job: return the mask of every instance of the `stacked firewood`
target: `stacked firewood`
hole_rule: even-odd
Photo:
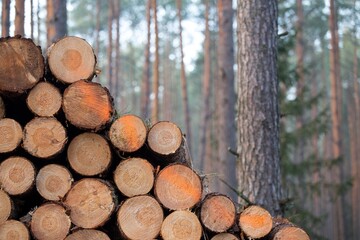
[[[178,126],[168,121],[161,121],[149,126],[139,117],[131,114],[117,115],[109,91],[100,84],[91,81],[95,75],[96,59],[92,47],[84,40],[77,37],[66,37],[53,44],[47,51],[45,60],[40,49],[31,40],[18,37],[0,38],[0,239],[14,240],[39,239],[85,239],[89,240],[122,239],[221,239],[310,239],[303,230],[285,221],[275,221],[266,209],[253,205],[239,210],[232,200],[223,194],[203,192],[202,179],[192,167],[185,138]]]

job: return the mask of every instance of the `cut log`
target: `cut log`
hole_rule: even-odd
[[[101,136],[97,134],[93,133],[82,133],[74,138],[71,142],[67,150],[67,157],[69,162],[72,169],[78,173],[85,176],[92,176],[100,174],[107,170],[110,164],[111,160],[111,152],[110,147],[107,141]]]
[[[71,223],[70,219],[66,212],[65,208],[57,204],[52,203],[50,204],[45,204],[36,209],[32,215],[31,223],[30,224],[32,233],[35,238],[39,240],[46,240],[50,239],[57,240],[63,240],[67,235],[70,229]]]
[[[202,203],[200,210],[200,219],[204,226],[209,230],[213,232],[219,233],[224,232],[231,228],[235,224],[236,218],[236,209],[234,204],[232,200],[225,195],[217,194],[210,194],[205,197]]]
[[[120,207],[117,216],[117,221],[119,229],[123,236],[127,239],[137,240],[148,239],[153,239],[157,237],[160,231],[164,216],[163,211],[159,203],[152,197],[147,195],[138,196],[127,199]]]
[[[30,235],[28,230],[26,226],[22,223],[18,221],[14,220],[9,220],[4,223],[0,225],[0,239],[3,240],[28,240],[30,239]]]
[[[27,97],[26,102],[29,109],[36,115],[42,117],[49,117],[53,116],[60,110],[62,102],[62,96],[58,88],[51,84],[47,82],[40,82],[30,91]]]
[[[2,118],[4,119],[0,119],[0,153],[5,153],[10,152],[16,149],[20,144],[23,137],[22,127],[21,126],[16,120],[8,118]]]
[[[52,117],[37,117],[32,120],[25,126],[24,130],[24,134],[23,147],[27,152],[36,157],[43,158],[48,158],[52,157],[56,155],[62,151],[66,143],[67,139],[66,131],[62,125],[59,121]]]
[[[10,198],[8,194],[2,190],[0,188],[0,225],[4,223],[10,216],[12,211],[12,203]]]
[[[25,158],[21,157],[10,157],[2,162],[0,165],[0,187],[10,195],[19,195],[24,193],[28,191],[32,187],[35,180],[35,171],[34,167],[30,161]]]
[[[200,240],[202,235],[202,229],[201,224],[199,220],[195,214],[191,212],[186,210],[178,211],[173,212],[165,218],[161,228],[161,235],[164,240],[182,240],[180,239],[186,240],[190,239],[195,240]]]
[[[156,154],[160,156],[162,161],[165,161],[165,164],[168,164],[170,162],[175,162],[184,163],[191,167],[191,162],[188,156],[182,132],[178,126],[171,122],[165,121],[160,121],[153,125],[150,130],[148,134],[147,140],[149,148]]]
[[[64,167],[60,165],[54,164],[49,164],[40,169],[39,173],[37,174],[36,181],[36,186],[37,190],[42,197],[47,200],[57,201],[62,200],[68,191],[70,190],[73,179],[70,172]]]
[[[10,37],[6,38],[0,38],[0,92],[21,93],[33,87],[44,75],[44,59],[42,55],[40,47],[36,46],[32,40],[18,37]]]
[[[271,230],[273,225],[272,218],[269,212],[260,206],[253,205],[248,207],[245,210],[240,213],[239,220],[239,226],[246,236],[257,239],[266,236]]]
[[[128,197],[132,197],[138,195],[143,195],[149,193],[153,187],[154,181],[154,168],[147,160],[139,158],[131,158],[121,161],[114,172],[114,181],[117,187],[122,194]]]
[[[99,84],[81,80],[74,83],[67,87],[64,93],[63,98],[63,103],[62,107],[65,114],[67,120],[73,125],[81,129],[92,130],[97,131],[101,129],[109,122],[110,122],[113,114],[113,106],[112,99],[110,95],[108,90],[104,88]]]
[[[238,240],[238,238],[234,235],[230,233],[220,233],[216,235],[211,238],[211,240]]]
[[[109,236],[105,233],[101,231],[92,229],[80,229],[69,235],[64,239],[67,240],[110,240]]]
[[[145,124],[142,119],[137,116],[133,115],[125,115],[118,118],[117,120],[113,122],[110,128],[109,135],[110,140],[115,147],[120,151],[125,152],[134,152],[141,148],[146,141],[147,131]]]
[[[267,238],[267,239],[272,240],[280,240],[284,239],[299,240],[310,240],[310,238],[306,232],[302,229],[293,224],[286,219],[278,218],[273,220],[273,224],[274,226]]]
[[[113,189],[106,183],[100,179],[90,178],[83,178],[75,184],[68,193],[64,202],[64,203],[70,211],[70,217],[72,222],[79,227],[86,228],[95,228],[103,225],[110,217],[115,208],[115,202],[113,193]]]
[[[48,50],[47,55],[49,68],[52,73],[56,79],[64,83],[70,84],[77,81],[82,79],[86,79],[91,80],[95,73],[96,59],[94,52],[91,46],[83,39],[77,37],[69,36],[61,39],[52,45]]]
[[[0,97],[0,119],[4,118],[5,116],[6,110],[4,102],[1,96]]]
[[[179,210],[190,209],[195,205],[201,200],[202,190],[202,184],[199,175],[187,166],[180,164],[173,164],[168,166],[161,170],[156,178],[154,186],[154,192],[156,197],[161,204],[165,207],[171,210]]]

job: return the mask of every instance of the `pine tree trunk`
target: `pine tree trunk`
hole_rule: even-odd
[[[6,37],[10,35],[9,33],[10,23],[10,4],[11,0],[2,0],[2,10],[1,19],[2,33],[2,37]]]
[[[238,97],[239,110],[238,113],[238,150],[239,156],[237,169],[239,184],[239,190],[254,203],[262,205],[274,215],[281,214],[280,203],[281,194],[280,177],[279,140],[279,122],[278,85],[276,59],[277,51],[277,1],[273,0],[269,1],[260,1],[238,0],[238,82],[239,86]]]
[[[176,2],[177,6],[177,12],[179,27],[180,52],[181,69],[180,76],[181,82],[182,102],[183,106],[184,120],[186,131],[186,136],[187,142],[191,153],[191,129],[190,114],[188,96],[187,84],[185,67],[184,60],[183,42],[182,33],[182,17],[181,13],[182,9],[181,0],[177,0]]]
[[[152,105],[152,109],[151,118],[152,123],[156,123],[158,121],[159,117],[159,44],[158,29],[157,8],[157,0],[152,0],[152,6],[154,15],[153,16],[154,21],[155,41],[155,57],[153,69],[153,82],[152,86],[154,97]]]
[[[144,118],[148,118],[149,117],[150,93],[150,54],[151,32],[151,28],[150,30],[151,22],[151,4],[152,0],[147,0],[146,11],[147,33],[147,42],[145,48],[145,57],[143,73],[142,79],[141,90],[141,113]]]
[[[217,109],[218,113],[218,125],[217,129],[218,143],[219,175],[230,185],[237,190],[236,169],[236,158],[228,149],[234,150],[236,145],[235,122],[235,110],[236,98],[234,90],[234,72],[233,68],[234,64],[234,53],[233,30],[233,15],[232,0],[220,0],[218,3],[219,29],[218,60],[219,70],[218,68],[219,96]],[[221,182],[219,191],[229,194],[235,201],[237,195],[225,185]]]
[[[115,30],[115,36],[116,34],[115,41],[115,71],[113,77],[114,92],[115,104],[121,108],[119,109],[124,109],[125,106],[124,101],[124,97],[122,96],[123,88],[121,84],[121,72],[120,51],[120,14],[121,16],[120,9],[120,1],[122,0],[114,0],[114,8],[115,14],[114,12]]]
[[[56,41],[63,37],[67,35],[67,0],[47,0],[47,16],[46,20],[47,30],[47,46],[49,46]]]
[[[30,2],[30,38],[33,39],[34,39],[34,14],[33,10],[34,6],[32,5],[34,5],[34,1],[32,0]]]
[[[341,130],[341,121],[340,119],[341,111],[339,107],[342,100],[339,95],[339,88],[341,88],[339,76],[340,67],[338,64],[338,47],[339,49],[337,38],[337,28],[335,4],[334,0],[330,0],[330,9],[329,26],[331,34],[330,45],[331,43],[330,58],[330,69],[331,99],[330,106],[331,110],[332,126],[332,157],[336,159],[341,157],[342,152],[341,143],[341,138],[340,134]],[[333,236],[338,239],[342,239],[346,236],[344,235],[343,214],[343,210],[341,200],[341,196],[336,197],[334,209],[333,214],[334,223],[333,230]],[[335,183],[340,184],[341,180],[341,166],[338,165],[333,168],[332,173],[332,181]]]
[[[96,18],[95,35],[96,33],[95,40],[95,56],[99,56],[100,44],[100,32],[101,28],[100,24],[101,6],[101,0],[96,0]],[[98,78],[100,77],[99,75]],[[98,82],[100,82],[99,80]]]
[[[107,77],[108,87],[110,94],[113,94],[113,81],[112,83],[113,75],[113,49],[113,29],[114,9],[114,0],[110,0],[109,2],[108,0],[108,37],[107,56]]]
[[[163,118],[169,121],[172,121],[172,92],[172,78],[171,74],[172,70],[171,61],[169,58],[171,51],[171,40],[167,38],[166,42],[164,54],[164,58],[163,81],[164,87],[163,114]]]
[[[200,169],[204,169],[205,164],[209,164],[210,159],[206,159],[206,154],[205,154],[207,143],[206,141],[210,139],[207,136],[207,131],[210,131],[209,125],[210,115],[210,100],[211,66],[211,60],[210,53],[211,55],[210,47],[211,41],[210,36],[209,21],[209,17],[210,5],[209,0],[205,1],[205,29],[204,52],[204,65],[202,87],[202,106],[201,110],[200,131],[199,154],[198,158]]]
[[[14,35],[19,35],[23,36],[25,35],[24,30],[24,0],[16,0],[15,3],[15,26]]]
[[[40,38],[41,33],[41,29],[40,25],[41,27],[40,11],[40,1],[37,1],[37,8],[36,12],[37,22],[37,37],[36,41],[37,45],[41,45],[40,42],[41,36]]]

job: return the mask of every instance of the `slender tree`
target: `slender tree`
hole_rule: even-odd
[[[120,109],[124,109],[125,105],[123,100],[122,91],[123,91],[121,81],[121,72],[120,51],[120,19],[121,13],[120,4],[120,0],[115,0],[114,9],[115,13],[114,15],[116,36],[115,41],[115,64],[114,81],[113,81],[115,89],[115,93],[114,95],[116,100],[116,104],[121,107],[120,108]]]
[[[31,30],[30,35],[31,39],[34,39],[34,14],[33,10],[34,6],[32,5],[34,5],[34,1],[32,0],[30,2],[30,32]]]
[[[276,60],[277,54],[277,23],[278,9],[276,0],[260,1],[238,0],[238,14],[237,18],[238,30],[238,111],[237,121],[238,133],[238,173],[239,189],[251,202],[262,205],[274,215],[281,214],[280,203],[281,193],[279,147],[279,122],[278,85]]]
[[[172,86],[171,81],[172,83],[171,74],[171,63],[169,57],[169,56],[171,52],[171,41],[169,37],[166,42],[165,46],[163,62],[164,62],[163,75],[164,92],[163,109],[163,113],[164,119],[171,121],[172,121],[172,103],[171,94],[172,96],[171,89]]]
[[[47,26],[47,46],[49,46],[54,42],[59,39],[67,35],[67,1],[65,0],[47,0],[47,18],[46,22]]]
[[[186,135],[187,143],[189,147],[189,148],[191,152],[191,129],[190,114],[188,97],[187,84],[186,73],[184,61],[183,41],[182,34],[182,4],[181,0],[176,0],[177,8],[177,12],[179,28],[180,51],[180,57],[181,67],[180,74],[182,94],[182,99],[183,109],[185,120]]]
[[[15,26],[14,35],[19,35],[23,36],[25,35],[24,28],[24,0],[16,0],[15,3]]]
[[[109,0],[108,3],[108,23],[107,21],[108,29],[108,37],[107,56],[107,63],[108,67],[107,72],[107,77],[108,85],[110,93],[113,93],[113,81],[112,83],[113,77],[113,56],[112,58],[113,50],[113,29],[114,9],[114,0]]]
[[[101,25],[100,21],[101,7],[101,0],[96,0],[96,18],[95,35],[96,33],[95,40],[95,55],[97,56],[99,55],[100,41],[100,31]]]
[[[41,27],[40,28],[41,24],[40,11],[40,1],[37,1],[37,6],[36,15],[37,21],[36,19],[37,23],[37,44],[40,45]]]
[[[154,97],[152,106],[152,110],[151,119],[153,123],[157,122],[159,118],[159,43],[158,30],[157,9],[157,2],[156,0],[152,0],[152,6],[154,15],[153,16],[154,21],[155,37],[155,59],[153,69],[153,89]]]
[[[2,10],[1,19],[2,33],[2,37],[6,37],[9,36],[10,20],[10,5],[11,1],[9,0],[2,0]]]

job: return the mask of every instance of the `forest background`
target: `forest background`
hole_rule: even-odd
[[[114,98],[118,114],[133,113],[151,121],[168,120],[177,123],[186,135],[194,166],[205,177],[208,190],[226,193],[241,205],[242,199],[239,195],[248,195],[240,183],[244,168],[239,167],[241,142],[236,140],[252,137],[241,134],[239,102],[243,78],[238,65],[241,61],[238,52],[243,34],[239,26],[242,8],[249,0],[227,1],[201,0],[150,0],[146,1],[130,0],[46,0],[1,0],[2,37],[18,34],[31,38],[42,47],[44,54],[50,44],[65,35],[75,35],[86,39],[93,47],[98,60],[99,75],[93,80],[107,87]],[[282,192],[280,202],[282,213],[294,223],[304,228],[313,239],[360,239],[360,189],[359,185],[360,131],[359,68],[360,0],[280,0],[275,2],[277,11],[275,16],[278,24],[277,41],[277,73],[279,92],[280,116],[280,163]],[[255,170],[250,174],[256,174],[256,160],[253,164]],[[223,54],[224,48],[233,54]],[[254,4],[266,5],[265,0]]]

